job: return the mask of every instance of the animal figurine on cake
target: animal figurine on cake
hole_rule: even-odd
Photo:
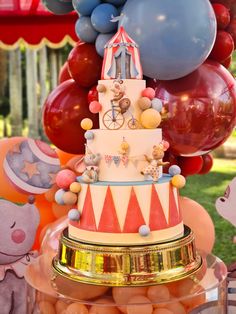
[[[34,199],[29,197],[29,203],[22,206],[17,205],[6,200],[0,199],[0,212],[1,216],[0,225],[0,294],[1,314],[22,314],[27,313],[27,284],[24,278],[26,266],[37,257],[37,252],[30,252],[34,242],[36,233],[40,220],[39,212],[33,203]]]
[[[163,162],[162,160],[164,156],[166,150],[165,146],[162,141],[159,145],[157,145],[153,146],[152,157],[150,158],[146,155],[144,155],[145,159],[148,163],[148,165],[141,171],[141,175],[142,173],[146,178],[147,176],[152,177],[153,182],[157,182],[159,178],[159,167],[169,165],[169,162]]]

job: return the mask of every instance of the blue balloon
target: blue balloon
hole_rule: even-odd
[[[98,35],[98,33],[92,26],[90,17],[82,16],[77,20],[75,27],[76,33],[79,38],[83,41],[87,43],[94,43]]]
[[[118,24],[123,26],[128,33],[137,43],[140,47],[141,60],[144,74],[149,77],[164,80],[169,80],[181,78],[189,74],[199,67],[207,58],[211,51],[215,41],[216,33],[216,19],[213,9],[209,0],[197,0],[193,1],[189,0],[127,0],[123,10],[121,19]]]
[[[95,8],[91,16],[91,21],[93,26],[98,32],[105,33],[109,33],[115,31],[117,27],[117,22],[111,22],[112,17],[115,17],[119,15],[117,10],[113,5],[104,3]]]
[[[127,0],[105,0],[103,1],[111,4],[112,4],[116,6],[120,6],[124,4],[126,1]]]
[[[104,57],[104,47],[109,40],[114,36],[114,33],[109,33],[111,34],[99,34],[96,40],[95,45],[97,53],[102,57]]]
[[[43,0],[43,3],[46,8],[51,12],[58,15],[61,15],[69,13],[74,10],[71,0],[65,2],[60,0]]]
[[[72,1],[75,10],[81,15],[88,16],[90,16],[92,12],[101,2],[101,0],[73,0],[73,3]]]

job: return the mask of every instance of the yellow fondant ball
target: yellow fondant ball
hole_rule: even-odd
[[[74,193],[79,193],[81,190],[81,184],[77,182],[73,182],[70,186],[70,191]]]
[[[64,205],[74,205],[76,204],[78,199],[76,194],[73,193],[69,191],[70,192],[66,192],[64,193],[62,198],[64,203],[66,204]]]
[[[130,149],[129,148],[129,144],[127,142],[123,142],[121,145],[121,149],[126,150]]]
[[[150,108],[152,104],[150,99],[146,97],[143,97],[138,100],[138,105],[141,110],[145,110]]]
[[[151,108],[146,110],[141,114],[140,121],[143,127],[149,129],[154,129],[158,127],[160,125],[161,121],[161,116],[159,112],[154,109]]]
[[[86,118],[81,121],[81,125],[82,129],[87,130],[88,130],[92,129],[93,125],[93,121],[91,119],[87,118]]]
[[[180,175],[176,175],[172,178],[171,182],[173,186],[179,189],[183,188],[185,186],[186,182],[186,180],[184,176]]]

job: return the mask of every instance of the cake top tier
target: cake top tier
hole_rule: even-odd
[[[141,63],[140,60],[140,55],[139,51],[138,46],[134,41],[127,33],[123,27],[119,27],[118,31],[110,41],[105,45],[104,58],[101,78],[102,80],[127,79],[138,79],[142,80],[143,76]]]

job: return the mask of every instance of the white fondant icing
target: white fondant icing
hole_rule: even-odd
[[[99,224],[99,223],[103,208],[104,200],[105,202],[106,193],[106,189],[100,186],[96,186],[90,185],[91,195],[92,201],[94,208],[95,208],[94,213],[96,224],[97,228]]]
[[[150,235],[146,237],[142,237],[137,233],[118,233],[120,234],[111,233],[93,232],[79,229],[69,224],[69,237],[78,241],[90,243],[107,244],[107,245],[112,244],[119,246],[120,245],[143,245],[148,244],[159,243],[165,241],[166,239],[170,240],[180,238],[183,234],[184,229],[182,223],[164,230],[151,231]]]
[[[166,185],[162,184],[164,185],[155,185],[155,188],[157,192],[159,199],[163,209],[167,223],[169,220],[169,192],[170,184]]]
[[[134,189],[135,192],[144,218],[147,225],[149,225],[150,208],[151,200],[151,195],[152,189],[150,189],[150,186],[135,186]]]
[[[93,153],[100,153],[102,158],[99,164],[99,181],[144,181],[145,179],[141,172],[148,163],[145,159],[144,155],[147,155],[150,159],[152,156],[153,146],[159,144],[162,140],[162,129],[141,129],[139,130],[120,130],[116,131],[104,130],[93,130],[95,136],[93,140],[88,140],[87,142],[89,150]],[[129,162],[125,167],[121,161],[117,166],[113,160],[109,163],[106,162],[105,156],[114,156],[123,157],[119,153],[123,138],[130,146],[128,154]],[[160,177],[162,176],[162,167],[159,167]]]
[[[125,88],[125,93],[124,98],[129,98],[131,102],[131,105],[129,109],[129,112],[124,113],[123,117],[124,117],[125,122],[122,127],[122,129],[129,129],[128,125],[127,125],[129,120],[132,118],[131,114],[139,121],[142,111],[139,107],[137,103],[139,99],[141,96],[142,91],[145,89],[146,85],[146,81],[144,80],[125,79],[124,81],[123,79],[123,84]],[[101,80],[100,79],[99,84],[105,85],[106,89],[106,93],[99,93],[99,101],[102,105],[102,109],[99,113],[99,117],[100,129],[107,129],[103,122],[103,117],[104,115],[107,111],[112,109],[111,105],[111,101],[114,97],[114,95],[111,89],[113,85],[113,80]],[[116,105],[119,103],[115,103]]]

